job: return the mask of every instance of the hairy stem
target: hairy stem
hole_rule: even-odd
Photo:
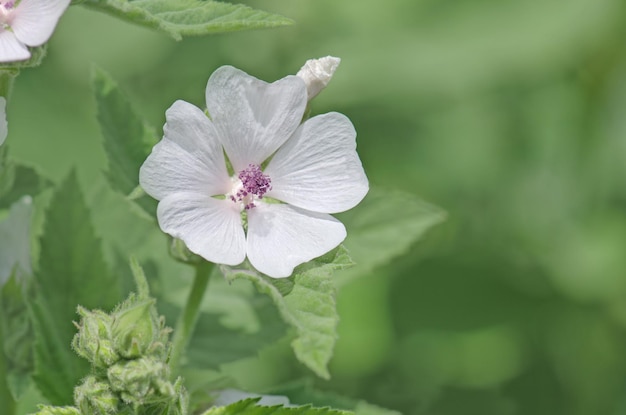
[[[198,319],[199,309],[207,287],[210,275],[214,264],[204,261],[195,266],[196,270],[193,284],[189,293],[187,301],[178,319],[174,333],[172,349],[169,362],[172,374],[176,374],[179,369],[181,359],[186,349]]]

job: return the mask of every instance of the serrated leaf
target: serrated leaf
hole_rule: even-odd
[[[0,288],[11,274],[15,273],[18,276],[30,275],[32,271],[31,264],[30,234],[30,230],[32,211],[32,198],[25,196],[11,207],[9,214],[4,220],[0,221]]]
[[[445,220],[446,215],[444,211],[437,207],[427,203],[415,196],[405,192],[384,190],[373,186],[367,196],[359,206],[350,211],[336,216],[345,224],[349,234],[344,242],[357,266],[339,274],[339,279],[344,283],[354,278],[371,272],[374,268],[386,264],[392,259],[408,251],[412,244],[421,239],[426,232],[433,226]]]
[[[332,357],[337,335],[336,330],[338,319],[335,300],[335,287],[331,277],[333,271],[351,266],[352,262],[345,248],[342,246],[321,257],[311,261],[296,268],[293,275],[287,279],[272,279],[252,269],[237,269],[225,266],[221,267],[226,278],[231,280],[239,278],[244,278],[254,283],[258,290],[271,298],[278,309],[284,321],[296,330],[297,336],[292,342],[292,347],[297,358],[319,376],[325,379],[331,378],[326,366]],[[293,284],[287,292],[284,288],[289,281]]]
[[[97,106],[97,117],[104,140],[104,148],[107,156],[108,164],[106,176],[112,188],[126,196],[134,194],[139,183],[139,169],[149,154],[152,147],[158,140],[154,130],[145,123],[132,107],[129,101],[116,84],[104,71],[94,68],[92,78],[92,84]],[[133,199],[153,217],[156,210],[156,201],[146,196]]]
[[[356,415],[401,415],[396,411],[382,408],[364,401],[342,396],[335,393],[316,389],[310,380],[297,382],[284,388],[272,391],[271,393],[288,396],[291,404],[311,404],[315,406],[327,406],[344,410],[354,411]]]
[[[316,408],[309,406],[288,407],[276,406],[257,406],[258,398],[253,398],[244,400],[225,406],[220,406],[214,407],[203,413],[203,415],[244,415],[248,414],[259,415],[348,415],[353,412],[331,409],[333,408]]]
[[[164,32],[179,41],[183,36],[201,35],[250,29],[277,27],[292,24],[291,20],[281,16],[253,9],[247,6],[238,4],[232,4],[208,0],[88,0],[83,4],[117,16],[125,20]]]
[[[34,276],[39,290],[37,300],[30,306],[36,335],[34,379],[43,395],[54,405],[71,404],[73,388],[88,369],[86,362],[73,353],[70,346],[75,330],[71,323],[76,317],[75,311],[78,304],[88,308],[110,309],[120,300],[118,282],[110,273],[103,257],[100,241],[94,233],[89,211],[79,187],[75,173],[71,173],[53,196],[45,217],[38,269]]]
[[[0,209],[8,207],[25,195],[35,196],[51,186],[51,182],[45,178],[34,168],[18,164],[10,163],[7,169],[10,169],[11,183],[4,193],[0,195]]]

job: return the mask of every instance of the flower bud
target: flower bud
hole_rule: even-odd
[[[81,411],[83,415],[117,415],[118,411],[119,399],[107,383],[99,381],[93,376],[88,376],[81,385],[75,388],[74,393],[74,397],[75,403]]]
[[[154,340],[158,339],[160,332],[157,322],[154,321],[153,314],[154,300],[150,300],[134,301],[130,301],[122,305],[113,315],[112,329],[113,345],[116,351],[125,358],[136,358],[140,357],[150,350]]]
[[[157,403],[161,402],[170,401],[176,396],[176,391],[173,385],[169,381],[169,368],[166,364],[154,357],[142,357],[138,359],[127,361],[121,361],[109,368],[107,375],[111,387],[114,391],[119,392],[122,398],[126,403],[141,404]]]
[[[176,260],[183,263],[190,264],[197,264],[201,263],[205,261],[202,257],[190,251],[186,245],[181,239],[175,238],[171,238],[169,246],[169,252],[172,257]]]
[[[81,415],[80,411],[76,408],[67,406],[63,407],[58,407],[43,405],[39,405],[39,410],[32,415]]]
[[[77,311],[82,318],[78,327],[78,333],[73,337],[72,346],[78,355],[86,359],[97,369],[105,369],[121,358],[115,351],[113,347],[111,335],[111,328],[112,318],[104,312],[98,310],[92,311],[87,310],[79,306]]]
[[[307,87],[308,99],[309,101],[319,94],[329,83],[340,62],[340,58],[329,56],[323,57],[323,58],[307,60],[302,68],[298,71],[297,76],[303,79]]]

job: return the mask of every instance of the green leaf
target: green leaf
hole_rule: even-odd
[[[288,25],[293,23],[290,19],[277,15],[253,9],[244,5],[205,0],[87,0],[84,4],[90,7],[110,13],[128,21],[161,31],[166,33],[175,39],[180,40],[183,36],[200,35],[249,29],[267,28]]]
[[[133,195],[133,199],[153,217],[156,210],[156,201],[146,195],[134,197],[139,181],[139,169],[149,154],[153,145],[158,141],[156,134],[152,128],[148,126],[132,107],[129,101],[116,84],[104,71],[94,68],[92,78],[92,84],[97,106],[97,117],[104,140],[104,148],[107,155],[108,165],[106,176],[112,188],[126,196]]]
[[[413,243],[421,239],[426,232],[433,226],[445,220],[446,215],[444,211],[437,207],[427,203],[412,194],[398,191],[387,191],[380,188],[373,187],[359,206],[350,211],[336,216],[346,225],[348,235],[344,243],[354,261],[356,266],[339,274],[340,282],[345,283],[358,276],[367,274],[377,267],[386,264],[392,259],[407,252]]]
[[[18,164],[8,158],[7,146],[0,146],[0,209],[8,208],[23,196],[26,195],[34,196],[47,188],[51,185],[50,181],[44,178],[33,168]]]
[[[203,413],[203,415],[243,415],[247,414],[262,415],[349,415],[351,412],[332,409],[330,408],[316,408],[309,406],[290,407],[272,406],[257,406],[256,404],[261,398],[253,398],[239,401],[226,406],[220,406],[214,407]]]
[[[76,331],[70,322],[76,318],[75,310],[79,304],[87,308],[110,309],[120,300],[119,283],[110,273],[103,257],[100,241],[94,233],[89,212],[79,187],[75,173],[71,173],[54,194],[46,214],[43,234],[40,241],[41,247],[38,270],[34,275],[39,291],[36,301],[30,305],[36,335],[34,379],[43,395],[54,405],[71,404],[74,385],[87,373],[88,365],[71,351],[70,344]]]
[[[7,383],[13,399],[17,401],[30,385],[30,376],[33,370],[33,357],[32,348],[34,340],[34,335],[28,312],[27,302],[23,290],[25,285],[23,279],[14,272],[11,277],[2,288],[0,292],[0,330],[3,334],[0,344],[5,357],[6,375]]]
[[[358,415],[400,415],[399,412],[379,407],[363,400],[359,400],[342,396],[332,392],[323,391],[315,389],[311,381],[307,380],[297,382],[284,388],[276,390],[272,390],[273,394],[283,395],[287,396],[292,404],[311,404],[315,406],[327,406],[339,409],[353,411]]]
[[[297,335],[292,342],[292,347],[297,358],[319,376],[325,379],[331,378],[326,366],[332,357],[337,335],[336,331],[338,320],[335,299],[335,287],[331,277],[333,271],[351,266],[352,262],[345,248],[341,246],[329,253],[296,268],[292,276],[286,279],[274,279],[261,274],[251,268],[245,269],[222,266],[222,271],[228,280],[243,278],[253,282],[259,291],[269,296],[273,301],[285,322],[295,328]]]

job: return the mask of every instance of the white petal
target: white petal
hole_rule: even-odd
[[[311,59],[306,61],[304,66],[298,71],[297,76],[304,80],[307,88],[308,96],[308,100],[312,99],[316,96],[328,85],[340,63],[340,58],[329,56],[317,59]]]
[[[11,23],[11,28],[20,41],[30,46],[38,46],[43,44],[50,38],[59,19],[69,5],[71,0],[22,0],[18,5],[14,11],[13,21]]]
[[[241,216],[237,205],[228,200],[219,200],[200,194],[186,192],[171,194],[160,202],[157,209],[157,219],[162,230],[171,235],[184,241],[188,248],[193,252],[212,262],[229,265],[238,265],[245,259],[245,236],[241,222]]]
[[[6,62],[19,61],[29,59],[31,55],[29,51],[16,37],[12,32],[5,30],[0,30],[0,62]]]
[[[307,93],[303,80],[295,76],[289,76],[270,84],[250,76],[244,72],[229,66],[223,66],[213,73],[208,82],[206,92],[206,100],[209,113],[220,134],[224,148],[236,171],[244,170],[250,164],[260,164],[280,147],[291,135],[301,122],[307,102]]]
[[[153,148],[152,152],[141,167],[139,176],[140,184],[145,191],[156,199],[160,200],[172,193],[183,191],[192,191],[210,196],[221,194],[225,194],[230,191],[231,184],[226,168],[222,148],[216,136],[217,132],[211,122],[200,109],[184,101],[177,101],[166,111],[166,123],[164,127],[164,138]]]
[[[8,132],[8,126],[6,118],[6,101],[5,97],[0,97],[0,144],[1,146],[4,142],[7,136]]]
[[[268,196],[308,210],[327,213],[336,213],[350,209],[360,202],[368,191],[368,181],[356,150],[356,133],[349,119],[340,113],[328,113],[307,120],[274,156],[264,172],[272,180],[272,190],[267,193]]]
[[[248,220],[247,251],[250,262],[256,269],[274,278],[288,277],[292,274],[294,267],[326,253],[341,243],[346,238],[346,230],[342,223],[327,214],[311,212],[284,204],[275,204],[257,203],[256,207],[248,211]]]

